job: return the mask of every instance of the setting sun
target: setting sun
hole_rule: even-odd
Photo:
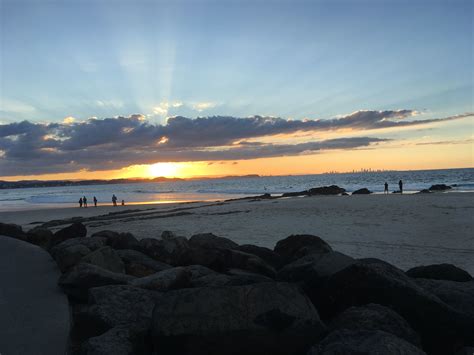
[[[148,168],[148,175],[151,177],[176,177],[180,176],[180,168],[177,164],[173,163],[155,163],[157,164],[149,165]]]

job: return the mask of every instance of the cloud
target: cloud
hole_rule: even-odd
[[[213,108],[217,106],[217,104],[210,102],[200,102],[192,105],[192,108],[197,111],[200,112],[201,112],[208,109]]]
[[[103,119],[91,118],[85,121],[77,121],[65,123],[33,123],[26,121],[0,125],[0,171],[2,176],[78,171],[82,169],[91,170],[104,170],[121,168],[134,164],[142,164],[175,161],[232,161],[246,159],[295,155],[337,149],[353,149],[370,147],[387,140],[373,137],[358,137],[333,139],[293,144],[272,144],[246,141],[252,139],[279,134],[291,134],[302,131],[315,132],[344,129],[362,131],[381,128],[425,125],[430,123],[450,121],[474,115],[468,114],[436,119],[418,120],[407,120],[416,112],[411,110],[399,110],[395,111],[359,111],[349,115],[326,120],[287,120],[279,118],[258,116],[243,118],[218,116],[192,119],[180,116],[169,118],[165,124],[154,124],[147,121],[143,115],[138,114],[127,117],[107,118]]]

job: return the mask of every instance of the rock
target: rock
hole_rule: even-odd
[[[218,273],[214,272],[211,274],[196,278],[192,280],[192,285],[195,287],[208,287],[231,286],[239,286],[265,282],[272,282],[273,279],[262,275],[248,272],[243,270],[235,269],[231,269],[225,274]]]
[[[124,326],[136,330],[140,332],[148,330],[151,324],[152,312],[159,293],[127,285],[110,285],[99,287],[91,288],[89,292],[89,305],[83,310],[78,318],[81,327],[84,326],[89,327],[89,334],[100,334],[108,330],[118,326]]]
[[[385,263],[369,263],[357,262],[329,277],[324,286],[308,290],[308,294],[316,306],[322,313],[324,317],[329,318],[351,306],[375,303],[390,307],[406,319],[413,328],[420,334],[424,349],[429,352],[439,354],[452,352],[454,344],[473,341],[474,337],[472,330],[474,326],[474,319],[452,308],[435,296],[420,287],[400,270]]]
[[[94,251],[104,246],[105,246],[105,238],[97,237],[89,237],[85,238],[80,236],[79,238],[75,238],[69,239],[61,243],[56,245],[49,250],[50,254],[54,257],[61,249],[66,248],[77,245],[82,245],[88,248],[92,251]]]
[[[336,195],[344,193],[346,190],[343,188],[341,188],[336,185],[332,185],[330,186],[326,186],[314,188],[308,190],[308,195]]]
[[[89,339],[81,346],[81,354],[88,355],[108,355],[112,354],[117,355],[131,355],[139,353],[142,354],[143,352],[136,348],[133,343],[134,333],[126,327],[117,327],[109,330],[103,334]]]
[[[10,224],[0,223],[0,235],[6,236],[18,239],[25,241],[27,240],[27,236],[26,235],[23,231],[21,226],[14,224]]]
[[[26,240],[31,243],[37,245],[46,250],[50,249],[53,237],[53,234],[49,229],[40,227],[36,227],[28,231],[26,235]]]
[[[84,245],[78,244],[67,247],[59,249],[54,255],[54,258],[60,270],[64,273],[72,267],[79,263],[84,256],[90,254],[91,250]]]
[[[303,256],[315,253],[324,253],[331,252],[332,249],[325,241],[318,237],[313,235],[292,235],[282,240],[278,241],[274,249],[275,252],[282,256],[285,263],[291,262],[300,258]]]
[[[125,267],[125,272],[130,275],[137,277],[142,277],[151,275],[157,272],[165,270],[171,268],[172,266],[155,260],[152,258],[138,251],[134,250],[125,249],[123,250],[118,250],[117,253],[120,257],[124,263]]]
[[[468,314],[472,317],[474,317],[474,281],[465,282],[461,282],[441,280],[419,279],[415,279],[417,284],[427,291],[434,294],[441,299],[441,300],[460,312]]]
[[[207,275],[215,274],[217,273],[213,270],[204,266],[200,265],[192,265],[188,266],[185,266],[184,269],[191,273],[191,280],[194,280]]]
[[[314,346],[306,355],[322,355],[353,354],[376,355],[387,354],[410,355],[422,355],[426,353],[410,343],[391,334],[383,331],[375,330],[356,330],[354,331],[346,330],[332,332],[319,344]]]
[[[171,231],[163,231],[161,235],[161,238],[164,239],[170,239],[178,237]]]
[[[120,233],[107,230],[103,230],[105,231],[100,231],[93,234],[92,237],[102,237],[106,238],[106,244],[114,249],[135,249],[139,248],[139,241],[130,233]]]
[[[369,304],[356,307],[351,307],[347,309],[330,321],[329,331],[342,330],[344,329],[354,331],[362,330],[373,331],[380,330],[394,335],[421,348],[421,343],[418,335],[410,326],[405,319],[391,309],[387,307],[377,304]]]
[[[474,354],[474,347],[464,347],[456,351],[455,355],[470,355]]]
[[[92,264],[109,271],[117,273],[124,273],[125,269],[124,264],[122,260],[115,250],[110,247],[106,246],[99,249],[89,254],[82,258],[82,262]]]
[[[321,335],[325,330],[325,326],[320,320],[317,312],[309,300],[295,285],[271,282],[244,286],[182,289],[165,293],[160,296],[153,311],[152,328],[152,338],[155,351],[166,354],[208,354],[298,354],[307,350]]]
[[[232,249],[237,248],[238,244],[226,238],[216,236],[211,233],[207,233],[203,234],[198,234],[194,235],[190,238],[189,243],[192,246],[207,248],[213,248]]]
[[[259,257],[274,268],[277,269],[281,268],[284,264],[283,259],[279,254],[268,248],[248,244],[246,245],[241,245],[234,249],[247,253],[255,255]]]
[[[417,193],[422,194],[428,194],[433,192],[427,189],[423,189],[421,190]]]
[[[116,273],[106,270],[94,265],[85,263],[80,263],[61,276],[58,282],[66,294],[78,301],[83,301],[87,300],[87,294],[89,289],[91,288],[108,285],[125,284],[134,277],[120,273]]]
[[[366,188],[362,188],[357,190],[353,192],[352,191],[352,195],[365,194],[370,194],[373,192],[371,191]]]
[[[180,266],[193,264],[190,259],[191,252],[191,248],[187,239],[183,237],[177,237],[168,239],[160,240],[149,238],[140,239],[140,248],[142,252],[156,260],[175,266]]]
[[[434,264],[436,265],[420,266],[409,269],[406,273],[409,276],[415,278],[420,278],[440,280],[446,280],[462,282],[471,281],[473,280],[473,277],[467,272],[451,264]]]
[[[452,189],[452,187],[444,184],[434,184],[436,185],[432,185],[429,189],[431,191],[445,191],[451,189]]]
[[[130,281],[129,285],[146,289],[157,291],[167,291],[182,288],[191,287],[191,273],[182,267],[176,267],[158,272],[149,276],[144,277],[135,279]]]
[[[58,231],[54,233],[54,236],[52,240],[52,246],[56,245],[69,239],[76,238],[81,238],[86,237],[87,233],[86,227],[81,223],[79,222],[75,222],[69,226]]]
[[[296,260],[280,269],[276,279],[289,282],[302,282],[309,285],[314,286],[335,273],[354,263],[355,259],[338,252],[329,252],[327,253],[310,254]]]

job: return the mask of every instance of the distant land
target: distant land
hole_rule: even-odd
[[[199,177],[183,179],[184,178],[176,178],[158,177],[149,179],[141,178],[116,179],[108,180],[102,180],[98,179],[90,180],[34,180],[10,181],[0,181],[0,189],[34,188],[48,187],[69,186],[105,185],[114,184],[146,183],[163,182],[171,182],[191,180],[222,179],[258,178],[261,177],[257,174],[248,174],[250,175],[236,176],[212,177]]]

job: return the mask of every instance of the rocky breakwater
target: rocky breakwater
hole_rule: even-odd
[[[336,251],[322,239],[313,235],[292,235],[278,242],[273,250],[252,245],[239,245],[232,241],[209,233],[195,235],[188,238],[165,232],[160,237],[138,240],[131,234],[103,231],[86,238],[84,225],[75,224],[54,234],[44,230],[24,232],[19,226],[0,224],[3,235],[29,241],[49,251],[63,273],[57,282],[69,297],[74,321],[70,342],[72,354],[340,354],[457,354],[474,346],[474,280],[465,271],[446,264],[422,266],[405,272],[381,260],[373,259],[356,259]]]

